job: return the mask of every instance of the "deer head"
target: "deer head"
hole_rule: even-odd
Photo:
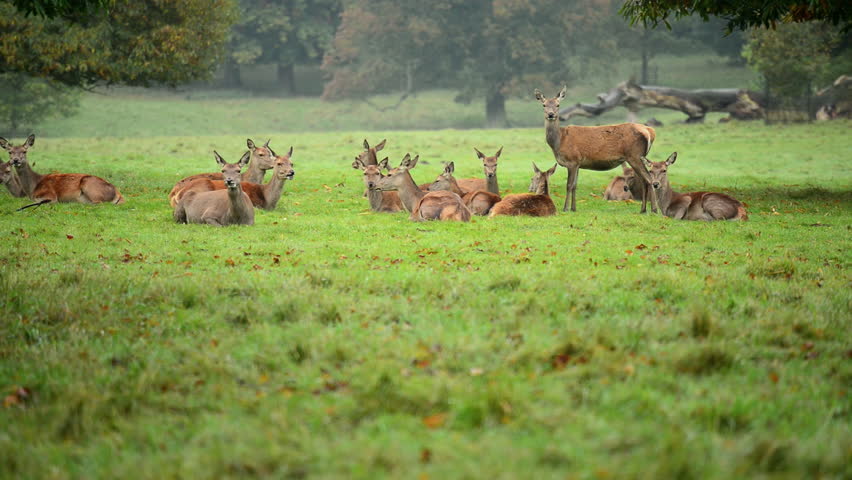
[[[398,167],[389,170],[387,174],[378,181],[373,188],[375,190],[389,191],[401,189],[407,179],[411,180],[409,171],[415,167],[419,159],[419,155],[413,158],[407,153]]]
[[[386,143],[386,138],[373,147],[370,147],[368,141],[365,139],[363,144],[365,151],[359,154],[356,158],[356,162],[353,162],[352,166],[356,169],[363,169],[357,163],[359,160],[362,165],[375,165],[378,163],[377,156],[377,152],[383,149]]]
[[[247,146],[251,153],[251,157],[252,162],[257,162],[255,166],[261,170],[268,170],[274,168],[276,160],[269,147],[270,139],[262,146],[256,146],[254,142],[250,139],[247,139]]]
[[[555,98],[551,99],[547,99],[537,88],[534,92],[535,96],[541,103],[544,108],[545,119],[553,121],[559,119],[559,109],[560,103],[565,97],[567,86],[563,86]]]
[[[237,163],[228,163],[214,150],[215,159],[222,168],[223,179],[225,184],[229,190],[236,190],[241,188],[241,179],[240,172],[243,167],[248,164],[250,157],[250,153],[246,152]]]
[[[381,171],[389,168],[388,164],[389,160],[387,156],[375,165],[364,165],[362,161],[357,156],[355,162],[353,162],[353,166],[358,165],[356,168],[363,170],[363,179],[366,187],[371,190],[376,190],[376,186],[380,179],[384,176]]]
[[[9,152],[11,164],[16,167],[20,167],[27,162],[27,151],[29,147],[33,146],[35,137],[34,134],[30,134],[22,145],[18,146],[13,146],[4,138],[0,137],[0,146],[8,152]]]
[[[267,147],[270,152],[272,157],[275,159],[274,166],[273,175],[282,179],[291,180],[295,177],[295,173],[291,159],[293,153],[293,149],[292,145],[286,155],[282,156],[278,156],[271,148]]]
[[[454,162],[450,162],[445,165],[444,170],[428,188],[429,191],[440,191],[445,190],[452,191],[452,185],[456,182],[453,176],[454,170]]]
[[[475,148],[474,149],[478,158],[482,161],[485,174],[487,178],[493,178],[496,174],[497,166],[497,162],[502,152],[502,145],[494,156],[489,157],[485,156],[482,152]]]
[[[549,194],[548,183],[549,179],[555,172],[558,164],[554,164],[554,166],[548,170],[542,171],[538,168],[534,162],[533,163],[534,174],[532,178],[529,190],[530,192],[538,194]]]
[[[623,192],[629,192],[631,186],[637,179],[635,172],[632,168],[625,166],[627,164],[623,164],[622,167],[623,170],[622,175],[624,177]]]
[[[12,161],[0,163],[0,184],[5,184],[9,182],[12,178],[13,172],[12,165]]]
[[[669,185],[669,182],[667,178],[667,167],[675,163],[677,156],[677,152],[673,152],[665,162],[652,162],[645,158],[643,159],[649,171],[651,182],[651,186],[656,190]]]

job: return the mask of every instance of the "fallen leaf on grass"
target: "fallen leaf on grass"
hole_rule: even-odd
[[[430,463],[432,458],[432,454],[431,450],[427,448],[423,448],[421,451],[420,456],[420,462],[423,463]]]
[[[447,418],[447,413],[438,413],[423,418],[422,422],[427,428],[434,429],[439,428],[444,425]]]

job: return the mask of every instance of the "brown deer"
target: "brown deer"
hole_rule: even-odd
[[[667,216],[677,219],[714,221],[715,220],[747,220],[748,216],[742,203],[734,198],[724,194],[711,192],[701,192],[679,193],[673,191],[667,176],[668,167],[675,163],[677,156],[677,152],[673,152],[665,162],[651,162],[646,159],[649,169],[651,180],[651,187],[656,191],[662,213]]]
[[[274,210],[281,196],[285,181],[294,179],[295,174],[291,159],[293,151],[293,146],[285,156],[278,156],[271,148],[267,147],[275,159],[272,177],[266,184],[259,184],[241,181],[241,188],[249,197],[254,207],[266,210]],[[202,178],[189,182],[175,197],[176,203],[189,192],[203,192],[217,190],[223,190],[227,187],[224,180],[213,180]]]
[[[645,182],[649,182],[648,172],[643,164],[643,159],[649,152],[655,138],[655,132],[653,128],[634,123],[600,126],[573,126],[559,127],[559,105],[565,94],[567,87],[563,87],[555,98],[547,99],[539,90],[535,90],[535,96],[544,106],[546,140],[552,151],[557,163],[568,169],[568,178],[566,186],[566,197],[563,211],[568,211],[569,203],[571,211],[576,211],[576,190],[579,168],[601,171],[610,170],[626,161],[642,178]],[[646,212],[647,193],[642,201],[641,212]],[[656,200],[650,194],[652,211],[656,212]]]
[[[0,137],[0,146],[8,151],[10,155],[10,161],[15,168],[24,193],[36,202],[20,208],[19,210],[54,202],[95,204],[105,202],[116,204],[124,203],[124,199],[116,187],[100,177],[86,174],[52,174],[42,175],[33,171],[27,159],[27,151],[34,143],[35,136],[31,134],[21,146],[11,146],[6,139]]]
[[[609,201],[624,201],[633,199],[638,200],[643,196],[639,189],[645,185],[640,181],[635,181],[636,178],[634,170],[622,164],[623,171],[622,175],[615,176],[605,189],[604,198]]]
[[[474,149],[478,158],[482,161],[485,177],[485,179],[474,178],[464,179],[458,179],[458,186],[465,192],[471,192],[479,190],[486,191],[499,196],[500,193],[497,178],[497,163],[502,151],[502,145],[494,156],[488,157],[476,148]]]
[[[222,168],[222,173],[227,189],[202,192],[189,192],[181,198],[176,207],[173,215],[176,223],[191,223],[206,224],[216,226],[239,225],[254,225],[254,209],[248,195],[242,191],[240,170],[249,162],[250,153],[246,152],[237,163],[227,163],[218,153],[214,151],[216,161]]]
[[[460,196],[463,202],[474,215],[487,215],[493,206],[502,199],[499,195],[483,190],[478,190],[465,192],[460,188],[459,183],[453,176],[454,170],[454,161],[445,165],[444,172],[439,175],[433,183],[429,185],[428,191],[450,191]]]
[[[383,149],[386,143],[386,139],[384,139],[373,147],[371,148],[366,138],[363,143],[365,151],[358,155],[352,165],[356,169],[360,169],[360,165],[370,166],[371,165],[378,165],[379,162],[377,156],[377,152]]]
[[[12,196],[20,198],[27,196],[15,172],[12,167],[12,161],[7,162],[0,163],[0,182],[7,187]]]
[[[258,147],[251,139],[247,139],[246,143],[251,154],[251,158],[248,170],[242,174],[241,180],[247,182],[258,184],[262,183],[265,175],[266,171],[274,168],[276,159],[269,147],[270,139],[262,146]],[[199,179],[219,180],[223,180],[223,175],[219,172],[212,172],[193,175],[185,178],[177,182],[169,194],[169,200],[172,207],[176,206],[178,193],[192,182]]]
[[[549,178],[556,170],[557,166],[556,164],[548,170],[543,172],[533,162],[534,174],[531,182],[530,189],[531,193],[523,193],[507,195],[503,200],[493,206],[489,215],[491,217],[502,215],[510,215],[515,216],[519,215],[532,216],[550,216],[556,214],[556,208],[552,200],[549,195]]]
[[[470,212],[457,194],[447,191],[423,192],[414,181],[409,171],[414,168],[419,160],[419,156],[412,158],[407,153],[399,166],[389,170],[387,175],[378,180],[373,188],[383,191],[398,191],[402,203],[406,210],[411,212],[410,219],[414,221],[435,220],[451,220],[467,222],[471,216]]]
[[[382,177],[382,170],[388,169],[388,158],[386,157],[375,165],[365,165],[359,155],[353,163],[353,168],[358,168],[364,171],[363,176],[364,183],[367,189],[367,195],[371,210],[376,212],[391,213],[400,212],[403,208],[398,192],[394,191],[382,191],[373,189]]]

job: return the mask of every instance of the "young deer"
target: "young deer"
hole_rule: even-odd
[[[407,153],[399,166],[389,170],[387,175],[378,180],[373,188],[383,191],[398,191],[403,206],[411,212],[410,219],[414,221],[435,220],[452,220],[466,222],[470,220],[470,212],[457,194],[447,191],[424,192],[417,187],[409,171],[416,166],[419,156],[413,159]]]
[[[605,189],[604,198],[609,201],[621,201],[634,199],[638,200],[642,198],[644,190],[640,191],[640,187],[644,187],[644,183],[635,181],[636,178],[634,170],[622,164],[623,171],[622,175],[615,176]]]
[[[648,183],[649,178],[642,159],[648,154],[655,138],[655,132],[653,128],[634,123],[590,127],[580,126],[559,127],[559,106],[567,88],[563,87],[555,98],[547,99],[539,90],[535,89],[535,96],[544,106],[546,140],[552,151],[557,163],[568,169],[568,178],[566,186],[566,197],[563,211],[568,211],[569,200],[572,211],[576,211],[576,191],[578,172],[579,168],[602,171],[612,169],[626,161]],[[646,212],[647,198],[643,198],[641,212]],[[652,211],[656,212],[656,201],[651,194]]]
[[[377,212],[394,213],[404,209],[397,191],[382,191],[373,189],[383,176],[381,171],[388,168],[388,158],[386,157],[375,165],[365,165],[359,155],[353,163],[353,168],[364,170],[363,177],[364,183],[367,189],[367,195],[371,210]]]
[[[20,182],[12,167],[12,161],[0,163],[0,182],[7,187],[12,196],[20,198],[26,196],[26,195]]]
[[[450,191],[462,197],[462,201],[474,215],[487,215],[495,204],[502,200],[499,195],[483,190],[479,190],[463,192],[459,185],[459,181],[456,180],[453,175],[454,169],[454,162],[451,162],[446,165],[443,173],[439,175],[433,183],[429,185],[428,191]]]
[[[524,193],[507,195],[504,199],[492,207],[489,217],[506,215],[545,216],[556,215],[556,208],[552,200],[549,195],[549,178],[555,171],[557,167],[556,164],[548,170],[543,172],[533,163],[534,173],[530,187],[530,191],[535,193]]]
[[[711,220],[747,220],[748,216],[742,203],[732,197],[724,194],[711,192],[701,192],[679,193],[672,191],[670,183],[667,177],[667,168],[676,162],[677,152],[673,152],[665,162],[651,162],[646,159],[649,168],[652,188],[656,191],[660,208],[664,215],[677,219],[713,221]]]
[[[272,178],[265,184],[259,184],[241,181],[241,188],[249,197],[254,207],[266,210],[274,210],[281,196],[285,181],[292,180],[295,175],[291,158],[293,151],[292,146],[286,156],[279,156],[269,147],[270,154],[275,158],[275,165],[273,169]],[[227,188],[224,180],[213,180],[201,178],[191,182],[182,189],[175,197],[176,203],[189,192],[203,192],[217,190],[223,190]]]
[[[105,202],[116,204],[124,203],[124,199],[116,187],[100,177],[84,174],[52,174],[42,175],[33,171],[27,159],[27,151],[34,143],[35,136],[31,134],[21,146],[11,146],[6,139],[0,137],[0,146],[8,151],[10,155],[10,160],[16,171],[24,193],[36,202],[20,208],[19,210],[52,202],[93,204]]]
[[[242,174],[241,180],[247,182],[259,184],[263,182],[266,171],[274,168],[276,159],[269,147],[270,139],[261,147],[256,146],[252,139],[247,139],[246,143],[251,155],[248,170]],[[179,194],[184,188],[194,181],[201,179],[216,180],[223,180],[223,175],[219,172],[212,172],[193,175],[185,178],[177,182],[169,194],[169,200],[172,207],[176,206]]]
[[[500,195],[496,172],[498,160],[502,152],[502,145],[494,156],[489,157],[484,155],[482,152],[475,148],[474,149],[478,158],[482,161],[485,177],[485,179],[469,178],[471,179],[459,179],[458,183],[463,192],[471,192],[480,190],[489,192],[498,196]]]
[[[202,192],[189,192],[181,198],[174,211],[174,218],[177,223],[204,223],[215,226],[240,225],[254,225],[254,210],[249,196],[242,191],[240,170],[249,162],[250,155],[247,151],[238,162],[231,164],[226,162],[218,153],[214,151],[216,161],[222,168],[222,173],[227,189]]]
[[[386,143],[386,139],[384,139],[373,147],[371,148],[366,138],[363,143],[365,151],[358,155],[352,165],[353,169],[360,169],[360,165],[368,166],[373,165],[378,165],[377,152],[383,149]]]

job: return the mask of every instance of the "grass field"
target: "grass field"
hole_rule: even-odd
[[[638,214],[638,204],[603,202],[600,195],[613,172],[580,172],[577,212],[548,218],[475,219],[470,224],[409,222],[406,215],[370,214],[358,172],[349,167],[364,138],[389,141],[385,152],[396,165],[407,151],[422,157],[413,174],[418,183],[434,179],[444,161],[455,160],[457,177],[480,176],[473,146],[489,154],[504,145],[498,173],[503,190],[524,191],[531,175],[530,161],[547,168],[553,163],[541,127],[498,131],[464,130],[297,133],[240,126],[242,133],[226,135],[212,127],[209,136],[92,135],[98,138],[38,138],[28,157],[37,169],[94,173],[115,182],[128,200],[123,206],[52,205],[15,213],[27,201],[0,194],[0,238],[5,250],[0,266],[0,478],[656,478],[850,478],[852,474],[852,358],[850,266],[852,195],[850,122],[779,127],[739,123],[660,127],[651,157],[660,160],[676,149],[680,159],[669,171],[675,190],[724,190],[748,204],[749,222],[691,223]],[[254,227],[220,229],[173,224],[165,193],[184,175],[214,170],[213,148],[233,162],[244,152],[245,138],[268,139],[279,152],[293,144],[296,175],[275,212],[258,211]],[[556,205],[564,202],[564,168],[553,177]]]

